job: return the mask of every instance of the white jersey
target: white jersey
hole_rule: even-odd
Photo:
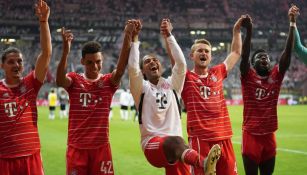
[[[129,59],[128,68],[130,83],[130,89],[134,99],[136,107],[139,108],[142,93],[144,93],[144,97],[142,102],[142,106],[140,126],[142,148],[144,148],[149,139],[155,136],[182,136],[182,129],[179,108],[177,103],[176,96],[179,97],[182,91],[186,72],[186,64],[184,56],[174,37],[170,35],[167,39],[170,45],[170,48],[175,60],[175,64],[172,70],[172,75],[166,79],[161,77],[157,85],[153,85],[148,81],[144,81],[142,73],[139,67],[139,42],[132,44]]]
[[[125,91],[123,91],[120,95],[120,105],[125,106],[129,106],[130,102],[129,99],[130,101],[130,93],[129,93]]]

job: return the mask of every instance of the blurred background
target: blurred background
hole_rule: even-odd
[[[62,26],[73,31],[75,38],[72,45],[72,50],[70,54],[68,71],[83,71],[80,62],[81,54],[80,49],[86,41],[95,40],[103,44],[103,54],[105,58],[103,73],[111,72],[115,67],[122,43],[122,35],[125,23],[128,19],[135,18],[142,20],[143,28],[140,34],[141,46],[141,56],[147,53],[155,53],[162,61],[165,68],[165,75],[170,75],[170,65],[159,32],[159,24],[162,18],[170,18],[174,27],[173,33],[183,50],[190,69],[193,63],[189,60],[190,47],[196,38],[205,38],[212,42],[213,48],[213,60],[211,65],[221,63],[229,52],[233,25],[242,14],[248,14],[253,18],[254,27],[252,41],[252,52],[259,48],[268,49],[274,64],[278,61],[279,56],[283,50],[288,32],[289,24],[287,13],[292,2],[301,9],[301,14],[297,20],[297,25],[304,43],[307,36],[307,1],[299,0],[198,0],[120,0],[46,0],[52,10],[49,21],[51,30],[53,47],[52,59],[47,79],[47,83],[41,91],[39,98],[46,98],[50,87],[54,87],[56,67],[61,56],[62,47],[60,31]],[[25,74],[34,68],[36,57],[40,50],[38,20],[34,13],[34,0],[21,1],[17,0],[0,0],[0,51],[10,46],[16,46],[22,50],[25,60]],[[289,99],[294,103],[307,103],[307,67],[293,55],[291,66],[285,77],[282,87],[279,104],[288,103]],[[230,104],[241,103],[242,98],[240,86],[239,63],[224,82],[224,92]],[[128,88],[128,79],[126,73],[122,83],[122,88]],[[4,77],[2,71],[0,77]]]
[[[68,119],[66,115],[62,116],[57,106],[55,120],[48,119],[48,95],[51,89],[57,88],[55,84],[56,69],[62,53],[61,27],[71,29],[74,35],[69,61],[68,71],[84,72],[80,64],[81,54],[81,47],[86,41],[95,40],[102,44],[104,60],[103,67],[103,73],[109,73],[116,67],[117,59],[121,48],[124,27],[127,20],[133,18],[141,19],[143,26],[140,36],[141,43],[140,50],[142,56],[148,53],[154,53],[159,57],[164,67],[164,76],[171,75],[170,63],[165,51],[163,40],[159,33],[159,25],[162,18],[170,18],[174,28],[173,32],[185,55],[189,69],[194,65],[189,59],[190,47],[195,39],[204,38],[212,43],[212,66],[223,62],[229,52],[232,38],[232,29],[235,22],[242,14],[249,14],[252,18],[254,23],[251,53],[260,48],[267,50],[271,56],[272,64],[276,64],[284,47],[289,28],[288,10],[292,2],[300,8],[301,15],[297,18],[297,24],[303,43],[307,43],[307,1],[299,0],[143,0],[46,0],[51,9],[49,22],[52,38],[53,51],[46,82],[40,91],[38,100],[39,130],[41,141],[43,158],[46,175],[65,175],[65,157]],[[278,111],[279,115],[279,129],[277,133],[278,151],[275,174],[282,175],[294,174],[299,175],[305,175],[307,155],[306,105],[294,105],[298,104],[307,104],[307,67],[292,54],[291,65],[285,76],[280,95]],[[110,114],[110,136],[115,172],[120,175],[152,175],[163,174],[163,169],[158,170],[147,163],[140,148],[138,124],[133,107],[133,102],[129,103],[129,114],[126,120],[121,114],[120,103],[121,94],[128,88],[128,77],[127,72],[123,77],[120,89],[115,93]],[[34,12],[34,6],[35,0],[0,0],[0,52],[10,46],[14,46],[22,50],[24,57],[25,75],[34,68],[37,55],[40,51],[39,36],[39,24]],[[224,81],[224,92],[227,102],[231,120],[234,133],[233,142],[236,155],[239,174],[244,174],[243,165],[240,152],[242,123],[242,100],[239,67],[239,62]],[[57,89],[59,104],[65,103],[68,107],[68,98],[63,89]],[[183,113],[183,119],[184,137],[186,138],[185,123],[187,114]],[[2,70],[0,70],[0,79],[4,78]],[[246,31],[242,30],[243,36]]]

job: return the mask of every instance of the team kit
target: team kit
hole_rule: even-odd
[[[95,41],[87,41],[82,48],[80,61],[84,69],[84,73],[67,72],[68,58],[74,36],[72,31],[63,27],[61,31],[63,48],[60,60],[56,72],[56,85],[66,90],[69,96],[69,113],[68,136],[66,158],[66,175],[113,175],[117,172],[113,168],[111,149],[109,138],[109,115],[113,95],[120,86],[121,79],[127,68],[129,79],[129,86],[138,114],[138,119],[141,138],[141,148],[149,164],[158,168],[165,168],[165,175],[238,175],[237,164],[231,139],[233,134],[231,124],[223,91],[223,80],[239,61],[244,109],[243,113],[242,140],[242,155],[245,173],[251,175],[264,174],[268,175],[273,174],[276,155],[277,105],[279,93],[284,76],[291,62],[291,55],[297,31],[296,26],[296,19],[299,14],[298,6],[292,5],[288,10],[289,24],[289,33],[278,63],[272,66],[269,54],[266,50],[260,49],[250,55],[253,23],[252,17],[247,14],[240,16],[233,26],[231,48],[224,61],[216,65],[211,66],[211,43],[205,39],[196,39],[191,46],[189,58],[195,64],[190,71],[187,67],[186,59],[172,32],[173,28],[170,18],[161,19],[160,32],[165,42],[167,55],[172,67],[170,76],[162,77],[163,66],[156,54],[148,54],[141,58],[139,36],[142,30],[142,22],[138,19],[127,19],[123,33],[122,45],[118,58],[116,67],[111,73],[101,74],[104,58],[101,44]],[[51,9],[45,1],[39,0],[35,4],[35,11],[39,25],[41,50],[37,57],[34,69],[23,77],[23,55],[18,48],[10,47],[3,51],[1,57],[1,67],[4,72],[4,78],[0,83],[0,175],[44,175],[40,150],[40,142],[37,126],[38,117],[36,100],[40,89],[43,85],[51,59],[52,49],[51,35],[48,22]],[[188,141],[183,140],[181,121],[181,98],[187,112],[187,125]],[[246,34],[243,41],[241,31],[246,29]]]

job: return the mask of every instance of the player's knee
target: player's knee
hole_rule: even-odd
[[[182,147],[180,146],[185,145],[184,140],[183,141],[182,137],[178,136],[170,136],[166,138],[164,143],[166,146],[173,147]]]
[[[165,151],[173,155],[172,157],[180,157],[183,151],[189,147],[185,144],[185,143],[182,137],[178,136],[171,136],[167,138],[166,139],[164,142],[163,146]]]
[[[164,152],[167,159],[170,163],[173,163],[180,159],[181,156],[183,151],[185,150],[185,146],[184,141],[181,137],[177,136],[169,136],[164,140],[163,147]]]

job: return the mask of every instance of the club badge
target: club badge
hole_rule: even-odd
[[[213,75],[212,74],[211,79],[213,82],[217,82],[217,77]]]
[[[20,92],[23,93],[27,92],[26,91],[26,87],[25,86],[21,86],[20,88]]]
[[[99,88],[103,88],[103,81],[101,80],[99,80],[98,83],[97,83]]]

